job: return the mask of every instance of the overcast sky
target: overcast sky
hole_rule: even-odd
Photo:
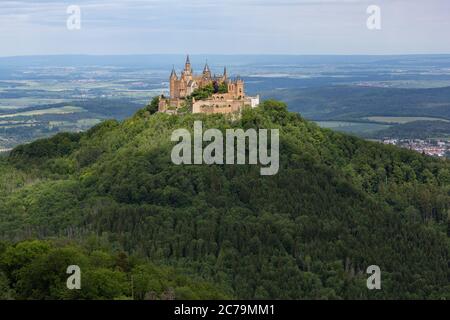
[[[20,0],[14,1],[0,0],[0,56],[54,54],[150,54],[154,53],[229,54],[398,54],[423,53],[450,53],[450,0],[224,0],[68,0]],[[381,9],[381,30],[369,30],[365,24],[369,15],[366,11],[369,5],[378,5]],[[69,5],[78,5],[81,10],[81,29],[69,31],[65,23],[70,15],[66,12]]]

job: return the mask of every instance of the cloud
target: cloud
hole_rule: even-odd
[[[42,1],[28,0],[7,1],[0,1],[0,54],[5,55],[39,53],[173,53],[181,52],[204,53],[404,53],[427,52],[450,52],[450,44],[446,40],[449,32],[450,2],[446,0],[376,0],[382,9],[382,30],[378,32],[369,32],[365,25],[367,17],[366,8],[373,0],[187,0],[46,0]],[[66,29],[67,7],[73,4],[80,5],[82,12],[82,30],[72,33]]]

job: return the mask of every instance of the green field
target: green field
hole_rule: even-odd
[[[332,129],[338,131],[350,133],[371,133],[389,128],[390,126],[385,124],[371,123],[354,122],[346,121],[315,121],[320,127],[325,128]]]
[[[9,114],[0,115],[0,118],[9,118],[23,116],[35,116],[47,114],[67,114],[81,112],[83,111],[83,108],[71,106],[63,106],[65,107],[55,108],[50,108],[46,109],[21,112]]]
[[[54,99],[40,98],[25,97],[21,98],[1,99],[0,100],[0,110],[5,110],[25,108],[38,105],[44,105],[61,103],[66,101],[66,99]]]

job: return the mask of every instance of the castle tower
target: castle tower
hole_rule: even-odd
[[[223,80],[223,81],[227,81],[227,69],[228,68],[224,67]]]
[[[193,73],[189,55],[188,54],[186,60],[185,64],[185,68],[182,74],[182,80],[186,81],[187,83],[193,79]]]
[[[236,89],[235,87],[236,93],[236,97],[239,99],[241,99],[245,97],[244,85],[244,81],[240,78],[239,77],[236,81]]]
[[[173,66],[172,72],[170,76],[170,97],[172,98],[176,98],[177,96],[177,87],[178,77],[176,73],[175,69]]]
[[[190,73],[192,73],[192,67],[190,62],[190,58],[188,54],[187,56],[185,66],[185,72]]]
[[[209,80],[211,77],[211,72],[209,67],[208,62],[206,62],[203,72],[203,77],[205,80]]]
[[[230,82],[227,82],[228,87],[228,91],[231,95],[232,93],[234,97],[235,95],[235,83],[233,81],[228,81]]]

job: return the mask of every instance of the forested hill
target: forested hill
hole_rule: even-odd
[[[450,197],[450,163],[391,146],[386,146],[323,129],[288,111],[283,103],[267,101],[258,108],[245,111],[241,119],[233,121],[224,116],[151,114],[145,109],[124,122],[106,121],[85,133],[75,134],[60,134],[52,138],[17,147],[0,165],[0,236],[8,241],[0,247],[0,284],[9,288],[12,298],[42,297],[67,298],[59,278],[42,276],[53,265],[44,261],[73,261],[78,256],[93,279],[116,279],[113,290],[91,289],[94,294],[81,297],[130,298],[131,290],[125,285],[130,274],[136,274],[135,298],[165,298],[168,291],[176,298],[212,297],[300,299],[369,298],[450,298],[450,272],[448,268],[450,246],[448,224]],[[192,128],[194,120],[203,120],[204,128],[280,128],[280,169],[276,176],[260,176],[259,166],[244,165],[178,166],[171,163],[171,133],[178,128]],[[369,291],[366,286],[366,268],[371,265],[379,265],[382,272],[382,289]],[[169,283],[167,268],[183,277],[178,283]],[[19,242],[35,238],[50,240],[42,242]],[[28,279],[26,270],[40,270]],[[34,281],[38,290],[31,290],[29,283]],[[114,277],[108,276],[113,272],[122,272]],[[74,249],[78,255],[69,255]]]

